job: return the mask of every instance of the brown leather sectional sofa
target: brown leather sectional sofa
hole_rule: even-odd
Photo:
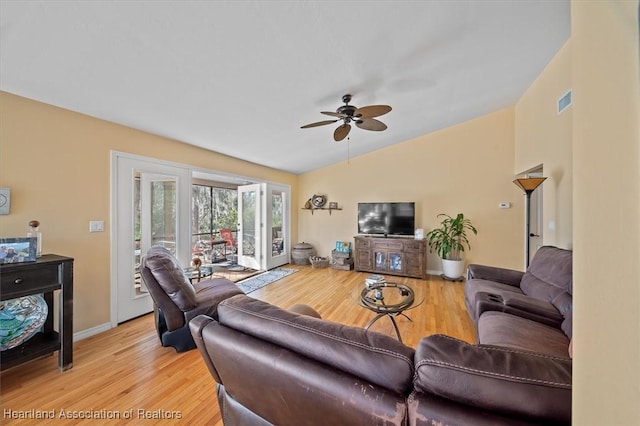
[[[491,267],[471,266],[466,286],[470,314],[479,327],[479,345],[474,345],[443,335],[424,337],[415,350],[388,336],[288,311],[244,295],[236,295],[218,304],[217,321],[201,314],[190,322],[191,333],[217,385],[217,397],[225,425],[498,425],[571,424],[571,359],[561,350],[560,337],[552,343],[538,340],[559,332],[565,335],[564,345],[568,345],[571,325],[570,293],[570,252],[545,248],[526,274],[519,272],[521,285],[511,291],[537,300],[524,299],[535,309],[521,312],[504,308],[506,299],[512,300],[511,294],[504,294],[500,300],[498,291],[510,291],[504,277],[518,277],[515,271],[498,270],[496,276],[490,275]],[[543,317],[546,309],[553,313],[545,300],[560,313],[541,323],[532,318]],[[569,280],[550,278],[568,275]]]

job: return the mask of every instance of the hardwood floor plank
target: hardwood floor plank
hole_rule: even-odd
[[[115,425],[162,425],[180,423],[198,425],[222,425],[215,392],[215,384],[197,350],[179,354],[173,349],[161,347],[153,322],[153,315],[149,314],[120,325],[116,328],[75,343],[73,368],[60,374],[57,369],[57,354],[3,372],[0,378],[0,423],[10,425],[83,425],[88,424]],[[286,309],[298,303],[308,304],[319,312],[324,319],[348,325],[363,327],[374,317],[374,313],[358,305],[353,296],[354,288],[361,288],[368,273],[329,269],[314,269],[307,266],[289,265],[299,271],[252,293],[251,297],[269,302]],[[403,342],[414,348],[420,339],[431,334],[441,333],[475,343],[475,330],[464,305],[463,283],[446,281],[432,275],[426,280],[387,276],[387,280],[417,286],[425,293],[424,302],[406,313],[412,320],[400,316],[396,318]],[[55,419],[10,419],[10,413],[32,413],[31,409],[40,414],[55,409]],[[395,337],[395,332],[388,318],[381,318],[370,329]],[[69,415],[108,415],[121,417],[112,419],[83,419],[61,418],[61,409]]]

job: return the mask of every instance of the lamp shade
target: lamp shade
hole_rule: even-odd
[[[546,181],[546,177],[538,177],[534,178],[522,178],[516,179],[512,182],[515,184],[527,193],[531,193],[541,184],[542,184],[545,179]]]

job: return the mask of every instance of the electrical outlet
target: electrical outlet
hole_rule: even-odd
[[[499,203],[499,208],[502,209],[509,209],[511,207],[511,203],[507,202],[503,202]]]

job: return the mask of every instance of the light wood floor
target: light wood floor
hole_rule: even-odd
[[[57,371],[57,354],[3,372],[0,378],[0,424],[50,425],[71,424],[147,424],[222,425],[215,395],[215,384],[196,349],[179,355],[173,349],[161,347],[154,328],[152,315],[146,315],[106,332],[75,343],[73,368],[63,373]],[[375,314],[357,305],[352,296],[353,289],[362,285],[369,274],[291,265],[299,271],[250,294],[251,296],[287,308],[300,302],[313,307],[327,320],[363,327]],[[397,320],[404,343],[414,348],[422,337],[439,332],[475,343],[475,331],[464,306],[463,283],[443,281],[439,276],[421,280],[388,276],[389,281],[413,284],[424,292],[424,302],[408,312],[412,322],[399,315]],[[18,420],[9,418],[11,413],[47,414],[54,409],[55,418],[50,420]],[[121,420],[81,420],[62,417],[61,409],[68,415],[119,416]],[[372,330],[395,336],[391,323],[386,317],[373,324]],[[143,420],[143,416],[156,417]]]

